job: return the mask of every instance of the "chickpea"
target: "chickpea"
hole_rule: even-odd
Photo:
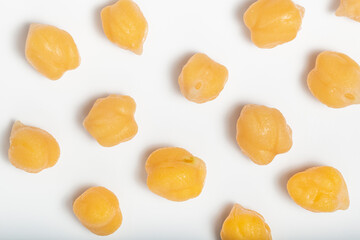
[[[197,53],[191,57],[183,68],[178,80],[179,85],[182,93],[188,100],[198,103],[202,103],[210,101],[216,98],[220,93],[223,89],[228,78],[228,70],[222,65],[216,62],[211,59],[206,55],[201,53]]]
[[[325,166],[317,167],[310,168],[305,171],[297,173],[290,178],[287,184],[288,193],[295,202],[300,206],[312,212],[332,212],[338,210],[346,210],[349,206],[349,197],[347,187],[344,179],[341,173],[336,168]]]
[[[270,227],[265,222],[264,218],[258,213],[254,211],[244,208],[238,204],[235,204],[232,209],[229,215],[224,222],[222,227],[221,234],[221,239],[224,240],[270,240],[272,239]]]
[[[114,95],[107,96],[109,97],[97,99],[89,113],[86,117],[83,123],[84,126],[91,135],[97,140],[99,144],[105,147],[111,147],[117,145],[122,142],[128,141],[134,137],[138,131],[138,127],[135,121],[134,116],[136,105],[135,101],[130,96]]]
[[[9,159],[12,164],[16,167],[30,173],[37,173],[47,168],[54,166],[57,162],[60,155],[60,149],[58,144],[54,137],[44,130],[34,127],[27,126],[18,121],[16,121],[13,125],[10,137],[10,147],[8,153]]]
[[[259,0],[252,4],[244,14],[244,22],[251,32],[251,38],[254,44],[260,48],[272,48],[278,45],[291,41],[296,37],[299,30],[300,30],[304,13],[304,8],[295,4],[290,0]]]
[[[143,45],[146,38],[148,29],[148,25],[146,20],[136,3],[131,0],[119,0],[114,4],[106,7],[102,10],[101,15],[103,29],[108,39],[122,48],[133,52],[136,54],[141,55],[143,51]]]
[[[353,60],[345,54],[334,52],[326,51],[319,54],[317,58],[315,68],[308,74],[307,83],[312,94],[320,101],[330,107],[335,108],[342,108],[354,104],[360,104],[360,66]]]
[[[185,201],[189,199],[197,197],[201,192],[204,185],[206,173],[206,167],[204,162],[184,149],[172,147],[170,148],[162,148],[155,151],[149,156],[146,162],[146,171],[148,175],[147,180],[147,184],[150,190],[154,193],[169,200],[176,201]]]
[[[263,106],[250,104],[243,107],[239,118],[237,122],[237,142],[242,151],[246,155],[255,163],[261,165],[269,164],[277,154],[284,153],[290,150],[292,146],[292,129],[288,126],[284,117],[279,110]]]
[[[57,80],[67,71],[77,68],[80,64],[80,59],[77,47],[73,39],[70,34],[60,29],[53,26],[41,24],[31,24],[29,30],[26,42],[25,53],[28,62],[39,72],[51,80]]]
[[[95,234],[103,236],[109,235],[115,232],[120,226],[122,222],[122,214],[120,209],[118,200],[114,193],[107,189],[103,187],[93,187],[88,189],[83,193],[74,201],[73,206],[73,211],[76,216],[83,225],[88,229]]]
[[[336,12],[336,15],[339,16],[344,16],[354,20],[360,22],[360,1],[358,0],[341,0],[340,6],[339,7]]]

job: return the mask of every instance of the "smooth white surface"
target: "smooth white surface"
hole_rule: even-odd
[[[101,8],[115,1],[64,0],[60,1],[36,0],[1,1],[0,21],[1,36],[0,43],[0,149],[0,239],[113,239],[200,240],[219,239],[221,224],[235,202],[262,214],[271,228],[274,240],[333,239],[360,239],[360,164],[359,160],[360,106],[353,106],[342,109],[330,109],[311,96],[305,84],[307,72],[313,67],[315,55],[322,50],[341,51],[360,63],[360,23],[333,15],[339,1],[332,0],[299,0],[295,2],[306,8],[302,29],[295,40],[270,50],[258,49],[251,42],[241,19],[244,11],[254,1],[240,0],[225,0],[221,1],[195,0],[136,0],[150,24],[143,55],[139,57],[112,44],[103,34],[99,15]],[[208,171],[205,188],[199,198],[182,203],[170,202],[150,192],[146,187],[144,163],[149,153],[156,147],[177,146],[185,148],[206,162]],[[242,105],[249,103],[261,104],[278,108],[284,115],[293,130],[294,145],[290,152],[278,156],[270,165],[261,167],[254,164],[242,154],[235,142],[235,123]],[[351,203],[349,210],[326,214],[316,214],[300,208],[287,195],[285,185],[291,173],[315,165],[332,165],[341,171],[348,185]],[[53,82],[38,74],[24,59],[24,46],[28,25],[34,22],[50,24],[68,31],[77,43],[82,60],[80,67],[65,74],[60,80]],[[105,96],[111,93],[131,95],[137,102],[136,118],[140,130],[133,140],[111,148],[103,148],[82,128],[82,121],[96,98]],[[13,167],[7,159],[8,140],[11,126],[14,120],[45,129],[55,136],[61,146],[61,156],[56,166],[37,174],[29,174]],[[188,101],[181,95],[177,85],[177,77],[185,60],[194,52],[203,52],[229,68],[229,80],[220,96],[214,101],[200,105]],[[118,197],[124,218],[119,231],[107,237],[98,237],[83,227],[72,214],[72,202],[85,188],[100,184],[113,191]]]

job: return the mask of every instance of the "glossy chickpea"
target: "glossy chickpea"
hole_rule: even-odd
[[[294,39],[300,29],[304,12],[304,8],[295,4],[290,0],[259,0],[252,4],[244,14],[244,22],[245,24],[251,32],[251,38],[254,44],[260,48],[272,48],[276,46],[290,41]]]
[[[108,39],[122,48],[133,52],[136,54],[141,55],[143,51],[143,45],[146,38],[148,29],[148,25],[146,20],[137,4],[131,0],[119,0],[114,4],[106,7],[102,10],[101,15],[103,29]]]
[[[310,168],[305,171],[296,174],[290,178],[287,184],[287,190],[292,199],[300,206],[312,212],[332,212],[338,210],[346,210],[349,206],[349,197],[347,187],[344,178],[338,170],[332,167],[324,166],[316,167]]]
[[[99,144],[105,147],[111,147],[117,145],[122,142],[128,141],[134,137],[138,131],[138,127],[134,118],[136,106],[135,102],[130,96],[114,95],[107,96],[109,97],[97,99],[89,113],[86,117],[83,123],[84,126],[91,135],[97,140]]]
[[[276,155],[289,151],[292,146],[292,132],[290,127],[288,126],[284,117],[279,110],[263,106],[250,104],[243,107],[239,118],[237,122],[237,134],[236,138],[239,146],[245,155],[246,155],[255,163],[261,165],[265,165],[270,163]]]
[[[60,29],[53,26],[41,24],[31,24],[29,30],[26,42],[25,53],[28,62],[39,72],[51,80],[57,80],[67,71],[77,68],[80,64],[80,59],[77,47],[73,39],[70,34]]]
[[[228,78],[228,72],[226,68],[222,65],[214,61],[206,55],[201,53],[197,53],[191,57],[183,68],[178,80],[179,85],[182,93],[188,100],[198,103],[202,103],[210,101],[216,98],[220,93],[223,89]]]
[[[185,201],[189,199],[197,197],[201,192],[204,185],[206,173],[206,167],[204,162],[184,149],[172,147],[170,148],[162,148],[155,151],[149,156],[146,162],[146,171],[148,175],[147,180],[147,184],[150,190],[154,193],[169,200],[176,201]]]
[[[344,16],[354,20],[360,22],[360,1],[358,0],[341,0],[340,6],[338,8],[336,12],[336,15],[339,16]]]
[[[317,58],[315,68],[308,74],[307,83],[312,94],[320,101],[330,107],[335,108],[342,108],[354,104],[360,104],[360,66],[353,60],[345,54],[334,52],[326,51],[319,54]]]
[[[254,211],[244,208],[238,204],[235,204],[232,209],[229,215],[224,222],[222,227],[221,234],[221,240],[270,240],[272,239],[270,227],[265,222],[264,218],[258,213]]]
[[[120,209],[118,200],[114,193],[103,187],[93,187],[88,189],[83,193],[74,201],[73,206],[73,211],[76,216],[83,225],[88,229],[95,234],[103,236],[112,234],[119,228],[122,222],[122,214]]]
[[[60,149],[58,144],[54,137],[47,132],[41,129],[34,127],[27,126],[18,121],[16,121],[13,125],[10,137],[10,147],[8,151],[9,161],[16,167],[30,173],[37,173],[47,168],[54,166],[57,162],[60,155]]]

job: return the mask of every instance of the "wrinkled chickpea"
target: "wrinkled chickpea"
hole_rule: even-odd
[[[272,48],[278,45],[291,41],[296,37],[299,30],[300,30],[304,13],[304,8],[295,4],[290,0],[259,0],[252,4],[244,14],[244,22],[245,24],[251,32],[251,38],[254,44],[260,48]]]
[[[244,208],[238,204],[235,204],[232,209],[229,215],[224,222],[222,228],[220,236],[222,240],[270,240],[272,239],[270,227],[266,223],[263,217],[258,213],[254,211]]]
[[[155,151],[149,156],[146,162],[146,171],[148,175],[147,180],[147,184],[150,190],[154,193],[169,200],[176,201],[185,201],[189,199],[197,197],[201,192],[204,185],[206,174],[206,167],[204,162],[184,149],[172,147],[170,148],[162,148]]]
[[[117,145],[122,142],[128,141],[134,137],[138,131],[138,127],[134,118],[136,106],[135,102],[130,96],[114,95],[107,96],[109,97],[97,99],[89,113],[86,117],[83,123],[84,126],[91,135],[97,140],[99,144],[105,147],[111,147]]]
[[[77,47],[73,39],[70,34],[60,29],[53,26],[41,24],[31,24],[29,30],[26,42],[25,53],[28,62],[39,72],[51,80],[57,80],[67,71],[77,68],[80,64],[80,59]]]
[[[344,178],[338,170],[332,167],[324,166],[316,167],[310,168],[305,171],[296,174],[290,178],[287,184],[287,190],[292,199],[300,206],[312,212],[332,212],[338,210],[346,210],[349,206],[349,199],[347,187]]]
[[[340,6],[338,8],[336,12],[336,15],[339,16],[344,16],[354,20],[360,22],[360,1],[358,0],[341,0]]]
[[[255,163],[261,165],[265,165],[270,163],[276,155],[289,151],[292,146],[292,132],[290,127],[288,126],[284,117],[279,110],[263,106],[250,104],[243,107],[237,122],[237,142],[242,151],[246,155]]]
[[[10,137],[10,147],[8,153],[9,159],[12,164],[16,167],[30,173],[37,173],[47,168],[54,166],[57,162],[60,155],[60,149],[58,144],[54,137],[44,130],[34,127],[27,126],[18,121],[16,121],[13,125]]]
[[[317,58],[315,67],[309,74],[307,80],[308,87],[313,95],[320,101],[330,107],[335,108],[340,108],[355,104],[360,104],[360,66],[353,60],[345,54],[334,52],[326,51],[319,54]]]
[[[124,49],[132,51],[136,54],[141,55],[143,51],[143,45],[146,38],[148,29],[148,25],[146,20],[141,11],[136,3],[131,0],[119,0],[114,4],[106,7],[102,10],[101,15],[103,29],[105,34],[110,41],[116,44],[120,47]]]
[[[73,211],[76,216],[83,225],[88,229],[95,234],[102,236],[110,235],[116,231],[120,226],[122,222],[122,215],[116,195],[109,190],[103,187],[93,187],[88,189],[83,193],[74,201],[73,206]]]
[[[178,80],[179,85],[182,93],[188,100],[198,103],[202,103],[210,101],[216,98],[220,93],[223,89],[228,78],[228,70],[222,65],[214,61],[206,55],[201,53],[197,53],[191,57],[183,68]]]

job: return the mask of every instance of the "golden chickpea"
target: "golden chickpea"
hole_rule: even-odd
[[[57,162],[60,155],[60,149],[58,144],[54,137],[47,132],[41,129],[24,125],[20,122],[16,121],[12,128],[10,139],[10,147],[8,153],[9,158],[11,163],[16,167],[30,173],[37,173],[47,168],[54,166]]]
[[[304,13],[304,8],[295,4],[290,0],[258,0],[257,2],[253,3],[245,13],[244,16],[244,22],[251,32],[251,38],[254,44],[260,48],[272,48],[276,46],[293,40],[296,36],[301,26]]]
[[[272,239],[270,227],[265,222],[264,218],[258,213],[254,211],[244,208],[238,204],[235,204],[232,209],[229,215],[224,222],[222,227],[221,234],[221,239],[224,240],[270,240]]]
[[[289,179],[287,186],[288,192],[292,199],[300,206],[312,212],[332,212],[338,210],[346,210],[349,206],[349,197],[347,187],[344,178],[338,170],[332,167],[324,166],[316,167],[310,168],[305,171],[297,173]]]
[[[26,41],[25,54],[28,61],[36,70],[51,80],[57,80],[67,71],[77,68],[80,64],[80,58],[76,44],[70,34],[60,29],[53,26],[41,24],[31,24]]]
[[[204,162],[200,159],[194,156],[184,149],[172,147],[173,148],[162,148],[155,151],[149,156],[146,162],[146,171],[148,175],[147,180],[147,185],[152,192],[169,200],[176,201],[185,201],[189,199],[197,197],[201,192],[204,185],[206,173],[206,167]]]
[[[330,107],[335,108],[340,108],[355,104],[360,104],[360,66],[353,60],[345,54],[334,52],[326,51],[319,54],[317,58],[315,67],[309,74],[307,80],[308,87],[313,95],[320,101]]]
[[[178,80],[179,85],[182,93],[188,100],[198,103],[202,103],[210,101],[216,98],[220,93],[223,89],[228,78],[228,72],[226,68],[222,65],[216,62],[211,59],[206,55],[201,53],[197,53],[191,57],[183,68]]]
[[[95,234],[103,236],[112,234],[114,232],[119,228],[122,222],[122,214],[120,209],[118,200],[114,193],[103,187],[93,187],[88,189],[77,198],[74,202],[73,207],[73,211],[76,216],[83,225]]]
[[[340,6],[339,7],[336,12],[336,15],[339,16],[344,16],[354,20],[360,22],[360,1],[358,0],[341,0]]]
[[[143,45],[146,38],[148,29],[148,25],[146,20],[136,3],[131,0],[119,0],[114,4],[106,7],[102,10],[101,15],[103,29],[108,39],[112,42],[116,44],[120,47],[124,49],[129,50],[139,55],[141,55],[143,51]]]
[[[135,121],[134,116],[136,105],[134,100],[130,96],[115,95],[111,95],[105,98],[101,98],[96,101],[83,123],[84,126],[91,135],[97,140],[99,144],[105,147],[111,147],[117,145],[122,142],[128,141],[134,137],[138,131],[138,127]]]
[[[277,154],[284,153],[290,150],[292,146],[292,132],[290,127],[288,126],[284,117],[279,110],[263,106],[250,104],[243,107],[239,118],[237,122],[237,142],[242,151],[255,163],[261,165],[269,164]]]

